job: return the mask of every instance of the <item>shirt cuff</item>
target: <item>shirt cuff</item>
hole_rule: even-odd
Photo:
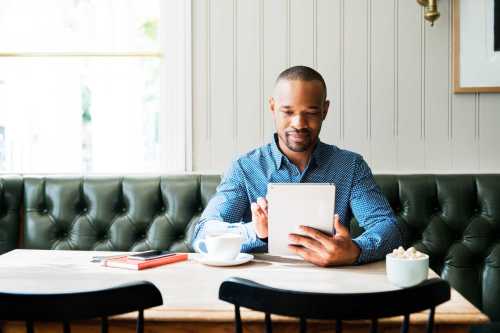
[[[354,264],[361,264],[366,263],[370,261],[371,254],[370,253],[371,241],[365,236],[362,235],[352,240],[359,248],[360,249],[360,253],[357,259]]]
[[[254,225],[255,225],[255,222],[251,221],[251,222],[244,223],[243,222],[241,226],[244,231],[245,238],[255,247],[259,248],[265,246],[267,246],[267,241],[265,241],[257,236]]]

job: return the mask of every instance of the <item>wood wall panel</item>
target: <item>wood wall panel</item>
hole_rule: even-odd
[[[268,98],[272,93],[276,76],[293,63],[316,67],[325,76],[331,107],[320,138],[324,141],[354,150],[364,155],[376,173],[463,172],[500,172],[500,155],[496,146],[500,139],[500,94],[472,94],[456,95],[451,92],[451,0],[439,0],[441,16],[433,29],[423,22],[421,8],[413,1],[385,0],[193,0],[193,171],[223,171],[236,155],[269,141],[274,128],[268,109]]]
[[[193,136],[192,141],[193,145],[192,164],[194,170],[207,170],[212,168],[210,128],[211,127],[209,101],[210,92],[209,75],[210,66],[209,65],[209,49],[210,41],[209,18],[209,7],[213,0],[193,0],[192,7],[192,41],[193,45],[192,64],[193,67],[192,72],[192,93],[193,99],[192,103],[193,111],[192,123],[193,129]]]
[[[260,27],[260,19],[261,10],[260,6],[255,6],[253,0],[236,0],[236,38],[235,42],[236,48],[236,61],[235,65],[236,69],[236,97],[234,106],[237,122],[237,152],[240,154],[255,148],[256,143],[260,141],[260,133],[261,123],[255,120],[260,118],[262,114],[261,91],[261,56],[261,47],[259,31]]]
[[[327,85],[327,97],[330,101],[330,105],[327,117],[322,126],[321,137],[323,141],[338,145],[341,145],[341,99],[342,93],[341,89],[342,85],[342,51],[343,47],[342,30],[342,14],[343,0],[317,0],[317,21],[316,26],[322,28],[317,30],[317,46],[316,50],[317,68],[324,78]]]
[[[315,15],[317,3],[317,0],[303,1],[305,0],[290,0],[290,65],[303,65],[311,67],[315,67],[315,22],[316,20]]]
[[[424,36],[423,32],[422,9],[416,4],[408,5],[404,2],[399,1],[398,8],[398,59],[397,90],[398,96],[397,115],[398,119],[396,129],[398,141],[398,157],[397,170],[404,172],[410,172],[414,170],[425,170],[424,134],[423,77]]]
[[[263,7],[262,13],[263,17],[263,26],[261,30],[261,37],[263,40],[263,70],[262,74],[263,78],[262,97],[262,120],[263,126],[260,144],[270,142],[274,129],[274,124],[272,120],[268,105],[268,99],[273,93],[273,89],[276,78],[280,73],[289,66],[290,60],[290,47],[289,43],[290,31],[289,21],[290,0],[281,0],[269,1],[261,0]]]
[[[368,0],[349,0],[344,2],[344,27],[343,32],[344,44],[344,55],[343,70],[344,74],[343,93],[343,142],[342,146],[347,149],[355,151],[361,154],[368,160],[370,159],[369,152],[369,136],[370,118],[368,95],[368,82],[369,60],[370,56],[368,50]]]
[[[458,172],[472,170],[479,170],[479,143],[477,135],[477,131],[478,127],[476,123],[478,110],[476,108],[476,94],[457,94],[452,96],[452,124],[451,129],[452,145],[451,149],[452,155],[452,170],[457,170]]]
[[[451,19],[449,7],[449,1],[443,0],[439,3],[442,14],[440,18],[433,27],[425,24],[425,50],[424,59],[425,71],[424,75],[425,127],[424,131],[425,141],[425,168],[429,170],[444,171],[448,170],[452,167],[451,148],[451,132],[449,127],[451,114],[450,102],[451,80],[451,69],[450,65],[451,61],[451,44],[449,31]]]
[[[397,24],[397,13],[395,4],[396,0],[376,0],[377,7],[372,5],[376,2],[371,0],[370,39],[370,45],[371,63],[369,75],[369,81],[371,112],[371,138],[370,142],[371,156],[371,167],[376,170],[396,170],[397,162],[396,117],[396,90],[397,36],[395,28]]]
[[[500,150],[499,146],[500,140],[500,95],[496,94],[480,94],[478,103],[479,117],[479,134],[479,162],[480,170],[487,172],[491,172],[500,170]]]
[[[210,107],[211,117],[210,121],[211,133],[211,140],[212,168],[216,170],[225,170],[236,153],[236,140],[237,136],[234,118],[236,114],[234,107],[235,91],[234,86],[235,82],[234,69],[235,54],[234,39],[235,26],[234,13],[234,1],[230,0],[212,0],[212,5],[210,15],[210,29],[211,33],[210,58]]]

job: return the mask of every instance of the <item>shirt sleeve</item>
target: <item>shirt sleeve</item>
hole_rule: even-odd
[[[369,167],[361,157],[355,171],[353,185],[350,200],[351,209],[359,224],[366,231],[362,234],[353,240],[359,247],[361,251],[360,255],[357,261],[360,264],[385,258],[385,255],[402,244],[403,237],[402,232],[397,225],[395,216],[387,200],[376,183]]]
[[[200,220],[195,229],[191,243],[194,249],[198,249],[196,245],[197,241],[204,238],[207,233],[238,233],[244,236],[245,240],[242,246],[242,251],[247,252],[258,251],[265,248],[266,244],[256,236],[253,222],[247,221],[243,221],[246,211],[251,208],[244,182],[243,173],[237,161],[236,160],[226,172],[214,195],[209,201],[200,218]]]

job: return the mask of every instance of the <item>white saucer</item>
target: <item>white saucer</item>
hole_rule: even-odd
[[[199,262],[206,265],[215,266],[231,266],[240,265],[248,262],[252,260],[254,257],[253,255],[245,253],[241,253],[233,260],[223,260],[210,258],[209,256],[203,255],[203,254],[195,257],[194,259]]]

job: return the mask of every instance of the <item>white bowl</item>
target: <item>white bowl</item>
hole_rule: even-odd
[[[409,287],[418,284],[427,279],[429,267],[429,257],[425,254],[421,257],[413,259],[397,257],[391,253],[386,255],[386,273],[389,281],[394,284],[400,287]]]

